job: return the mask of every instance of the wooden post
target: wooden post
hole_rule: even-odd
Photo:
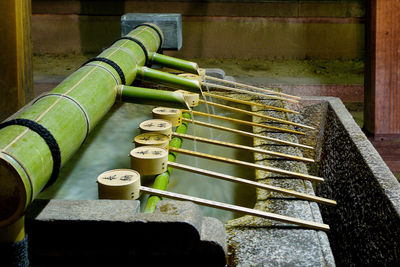
[[[33,95],[33,82],[32,59],[31,30],[31,0],[2,0],[0,3],[0,35],[1,37],[0,48],[0,122],[8,117],[32,99]]]
[[[400,143],[395,141],[400,138],[400,33],[400,1],[396,0],[367,0],[366,12],[366,60],[364,114],[364,129],[375,147],[386,163],[393,172],[400,172]]]
[[[396,0],[368,0],[367,6],[366,55],[367,59],[365,81],[365,100],[364,127],[367,133],[371,135],[374,140],[392,140],[400,137],[400,1]]]

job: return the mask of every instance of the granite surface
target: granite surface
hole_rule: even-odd
[[[337,200],[338,206],[330,207],[263,190],[256,190],[257,198],[254,208],[285,215],[329,224],[332,230],[327,233],[245,215],[226,224],[226,237],[223,225],[216,219],[202,216],[196,205],[187,202],[159,201],[155,214],[139,214],[136,201],[65,200],[35,201],[27,214],[27,229],[32,264],[50,265],[57,261],[62,265],[72,265],[79,261],[88,265],[94,264],[139,263],[164,265],[169,263],[193,266],[224,266],[226,252],[230,266],[336,266],[396,266],[400,261],[400,185],[339,99],[328,97],[304,97],[300,107],[287,106],[293,108],[301,108],[301,114],[293,116],[269,110],[254,110],[316,127],[317,131],[308,131],[305,137],[275,132],[255,127],[254,131],[269,136],[315,146],[315,150],[311,151],[255,140],[255,146],[276,151],[314,158],[317,162],[313,164],[278,159],[274,157],[255,154],[256,163],[325,177],[325,181],[318,184],[264,171],[257,171],[256,175],[259,182],[317,195]],[[263,103],[283,106],[281,101],[267,101]],[[283,124],[271,123],[276,126],[300,130]],[[235,97],[244,98],[241,93]],[[121,255],[116,258],[109,255]]]
[[[29,267],[30,265],[28,255],[28,245],[27,236],[25,236],[22,240],[15,243],[0,243],[0,252],[1,266],[24,267]]]
[[[340,100],[335,98],[309,98],[308,101],[329,101],[326,117],[326,127],[324,133],[324,141],[322,149],[320,170],[326,181],[318,186],[318,193],[338,200],[338,205],[334,209],[321,206],[322,213],[326,221],[331,227],[329,238],[337,264],[341,266],[398,266],[400,259],[400,185],[380,156],[355,122]]]
[[[198,206],[190,202],[168,201],[160,201],[155,212],[151,214],[138,213],[139,201],[115,200],[35,200],[26,214],[26,229],[29,237],[30,259],[33,266],[91,266],[95,265],[104,266],[120,266],[138,264],[149,266],[225,266],[225,256],[226,246],[224,226],[221,222],[215,219],[202,216]],[[192,264],[193,258],[197,261]]]
[[[128,13],[121,16],[121,37],[127,34],[134,29],[133,28],[142,23],[151,23],[157,25],[161,30],[164,37],[162,47],[162,49],[173,50],[180,50],[182,46],[182,19],[181,14],[167,13]]]
[[[245,216],[228,222],[227,227],[229,255],[229,261],[232,266],[336,266],[326,232],[306,229],[295,225],[257,218],[252,216]],[[257,209],[311,221],[323,222],[318,205],[312,202],[301,200],[279,193],[270,192],[265,190],[257,190],[257,200],[253,208]],[[314,195],[313,182],[264,171],[256,170],[256,181]],[[278,168],[307,174],[309,168],[302,162],[273,157],[262,154],[254,154],[256,163]],[[259,139],[254,139],[254,146],[265,149],[300,156],[304,156],[300,148],[280,145]],[[254,132],[267,136],[293,142],[300,143],[297,135],[268,130],[258,127],[253,127]],[[285,113],[252,106],[252,110],[264,114],[287,120],[296,121],[303,123],[304,118],[299,115],[289,115]],[[258,117],[253,117],[253,122],[264,123],[283,128],[296,129],[291,126],[266,120]],[[257,100],[263,104],[281,107],[288,107],[282,101],[268,100]],[[319,135],[319,127],[315,132],[310,135]],[[311,145],[315,146],[317,142],[313,142]],[[311,140],[317,141],[316,137]]]

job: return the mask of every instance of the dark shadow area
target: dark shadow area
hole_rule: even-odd
[[[131,201],[104,201],[100,203],[96,201],[74,201],[62,200],[50,201],[48,207],[43,210],[41,207],[48,205],[48,201],[37,200],[30,209],[38,208],[42,211],[38,217],[27,214],[26,228],[29,238],[29,255],[31,266],[188,266],[225,266],[225,255],[222,244],[208,240],[208,234],[224,234],[222,225],[218,222],[203,219],[193,208],[193,204],[181,203],[177,206],[166,203],[177,212],[173,215],[164,214],[152,215],[135,215],[133,211],[135,204]],[[210,232],[209,227],[216,227],[216,232]],[[106,214],[112,217],[108,219]]]
[[[81,53],[85,54],[90,53],[98,53],[108,46],[116,39],[120,36],[121,29],[120,28],[120,20],[125,11],[125,0],[104,1],[106,0],[99,1],[91,0],[81,0],[80,2],[79,25]]]
[[[349,134],[333,109],[329,106],[327,114],[327,121],[325,130],[320,172],[326,181],[318,186],[318,195],[337,200],[337,207],[320,206],[325,223],[330,224],[331,230],[328,235],[335,258],[337,266],[396,266],[400,260],[400,220],[397,207],[393,204],[396,193],[396,189],[392,187],[393,193],[383,188],[391,183],[390,177],[385,176],[385,169],[379,166],[379,161],[375,167],[365,161],[368,157],[375,157],[374,153],[362,154],[359,147],[354,143],[361,141],[355,139],[355,133]]]

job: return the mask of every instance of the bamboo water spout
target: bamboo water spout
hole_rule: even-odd
[[[198,82],[158,71],[154,71],[143,66],[149,63],[149,55],[153,55],[153,59],[160,58],[152,53],[158,50],[163,40],[161,30],[155,25],[148,24],[137,27],[124,37],[119,39],[97,57],[90,60],[67,78],[51,91],[41,96],[15,116],[15,118],[0,125],[0,228],[16,222],[23,214],[27,207],[46,185],[50,185],[57,177],[59,170],[79,148],[96,125],[105,115],[117,99],[134,102],[155,100],[153,97],[162,95],[165,102],[176,102],[181,108],[183,104],[182,99],[177,93],[164,93],[125,86],[131,84],[136,78],[147,79],[166,84],[178,88],[191,91],[195,91],[200,89]]]
[[[137,67],[137,75],[139,79],[171,87],[171,88],[187,90],[188,91],[197,92],[201,91],[201,86],[199,81],[194,80],[186,78],[181,76],[168,73],[156,70],[146,67]]]
[[[180,108],[187,108],[186,102],[182,93],[175,91],[176,92],[169,91],[159,90],[137,87],[128,86],[120,85],[118,88],[118,92],[117,99],[123,102],[142,104],[151,105],[160,105],[169,107]]]
[[[68,77],[54,89],[38,98],[8,121],[0,125],[0,229],[18,221],[27,207],[47,184],[48,187],[57,177],[60,169],[72,156],[76,152],[99,121],[104,117],[116,100],[137,103],[154,103],[157,99],[157,105],[175,105],[180,108],[184,107],[184,97],[179,93],[127,86],[137,79],[153,82],[174,88],[197,92],[201,91],[201,87],[206,84],[199,81],[145,67],[153,63],[199,75],[198,65],[194,63],[162,55],[156,53],[163,41],[163,36],[161,31],[156,25],[142,24],[127,35],[119,39],[97,57],[90,60]],[[238,89],[232,90],[292,102],[297,102],[296,100],[256,93]],[[294,144],[269,138],[269,141],[311,149],[311,147],[298,144]],[[156,179],[163,187],[169,176],[169,172],[163,179]],[[151,202],[147,210],[151,210],[154,206]],[[252,137],[260,137],[256,135],[245,134]],[[175,157],[175,152],[170,154]]]
[[[157,53],[152,53],[150,56],[151,59],[151,63],[158,65],[176,70],[187,72],[198,75],[199,73],[199,68],[197,64],[197,63],[184,60],[171,57]]]

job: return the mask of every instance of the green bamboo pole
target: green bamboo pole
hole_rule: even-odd
[[[157,176],[155,179],[153,186],[154,189],[162,190],[166,190],[169,180],[172,169],[170,166],[167,171]],[[148,198],[144,212],[149,213],[153,213],[156,207],[157,202],[161,200],[161,197],[152,195]],[[173,137],[169,143],[169,147],[180,148],[183,141],[181,137]],[[189,123],[187,122],[182,122],[182,125],[178,126],[175,132],[181,134],[186,134]],[[177,154],[176,152],[169,152],[168,159],[169,162],[175,162]],[[184,112],[182,115],[185,118],[190,120],[191,118],[189,113]]]
[[[24,216],[23,216],[15,222],[3,228],[0,228],[0,244],[9,244],[16,243],[20,241],[25,238],[25,227],[24,223],[25,219]]]
[[[168,91],[158,90],[138,87],[126,86],[122,85],[118,87],[118,95],[117,99],[123,102],[127,102],[131,103],[151,105],[171,107],[178,108],[187,108],[186,102],[182,93],[175,91]]]
[[[177,89],[181,89],[197,93],[201,91],[201,86],[199,81],[190,79],[180,76],[156,70],[146,67],[137,67],[137,75],[139,79],[160,84],[171,87]]]
[[[156,53],[152,53],[150,56],[152,63],[158,65],[176,70],[180,70],[186,72],[194,74],[199,75],[199,71],[198,73],[199,68],[197,64],[197,63],[184,60],[164,55]]]
[[[121,82],[119,75],[115,69],[104,62],[94,61],[80,68],[73,73],[54,89],[18,114],[15,118],[31,120],[44,127],[53,135],[60,149],[61,161],[62,167],[78,149],[88,134],[108,111],[115,102],[118,88]],[[23,214],[25,209],[46,185],[52,173],[53,167],[53,158],[49,147],[41,136],[25,126],[11,125],[0,129],[0,227],[6,226],[18,220]],[[131,40],[121,39],[116,42],[109,48],[103,51],[99,56],[113,61],[120,67],[125,76],[126,84],[130,84],[136,77],[136,70],[145,63],[145,54],[141,46]],[[141,26],[128,33],[128,37],[135,38],[141,42],[149,53],[158,50],[160,41],[155,30],[147,26]]]

